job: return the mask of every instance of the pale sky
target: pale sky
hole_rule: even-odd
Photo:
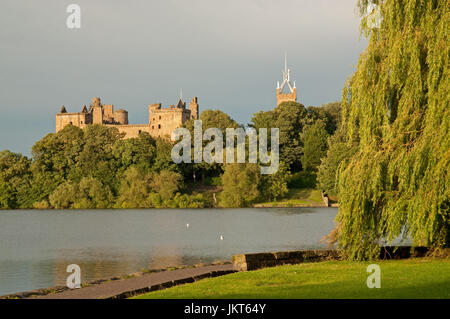
[[[177,102],[181,87],[186,101],[197,95],[201,111],[207,109],[219,109],[227,113],[239,123],[246,124],[257,111],[274,109],[276,103],[275,94],[276,82],[281,80],[286,51],[292,80],[296,81],[299,102],[306,106],[317,105],[339,100],[346,78],[354,72],[360,54],[368,43],[359,37],[359,18],[355,12],[356,0],[121,0],[39,0],[0,0],[0,150],[7,149],[29,155],[33,143],[55,130],[55,115],[64,103],[69,112],[78,112],[96,96],[101,97],[103,103],[128,110],[130,123],[148,123],[148,104],[160,102],[166,107]],[[81,6],[81,29],[68,29],[66,8],[71,2]]]

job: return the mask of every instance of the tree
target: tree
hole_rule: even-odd
[[[288,183],[291,178],[291,174],[288,166],[284,163],[280,161],[278,171],[274,174],[262,176],[260,184],[260,188],[262,189],[262,196],[266,199],[270,201],[274,200],[275,201],[280,198],[284,197],[288,192]]]
[[[326,155],[328,134],[325,128],[325,123],[321,120],[317,120],[314,124],[305,127],[301,135],[301,138],[304,146],[303,149],[303,154],[301,158],[302,166],[304,170],[315,171],[320,164],[322,158]]]
[[[112,153],[117,162],[117,166],[119,171],[119,174],[124,171],[129,167],[133,165],[137,166],[142,172],[150,172],[155,163],[156,151],[156,141],[146,132],[141,132],[137,138],[122,139],[115,142],[112,149]]]
[[[272,111],[260,112],[253,115],[251,126],[257,129],[263,128],[267,128],[269,134],[271,128],[279,128],[280,160],[284,162],[294,170],[299,170],[301,167],[301,157],[303,150],[300,138],[300,134],[305,126],[311,121],[305,108],[302,104],[295,102],[283,102]]]
[[[202,122],[202,137],[204,132],[204,131],[210,128],[216,128],[221,130],[224,144],[222,145],[225,147],[226,128],[238,128],[239,126],[237,122],[232,119],[229,115],[219,110],[206,110],[201,113],[200,118]],[[208,164],[204,161],[201,163],[195,163],[182,166],[186,176],[192,176],[195,183],[197,176],[201,176],[202,183],[204,184],[206,176],[218,176],[223,173],[223,164],[217,163]],[[194,130],[194,120],[189,120],[183,126],[190,131],[192,139],[192,146],[193,148]],[[204,147],[209,143],[206,141],[202,141],[202,146]],[[192,149],[191,153],[194,158],[194,152]]]
[[[47,199],[59,185],[67,181],[77,184],[81,181],[83,177],[93,177],[116,192],[119,183],[116,173],[117,169],[112,150],[115,143],[120,140],[124,135],[115,128],[110,128],[99,125],[90,125],[83,129],[69,125],[57,133],[49,134],[40,141],[36,142],[32,149],[33,161],[31,168],[33,175],[33,183],[30,195],[34,202],[39,202]]]
[[[33,177],[32,189],[29,198],[36,202],[46,201],[56,188],[67,180],[72,180],[78,182],[82,177],[82,172],[78,166],[79,156],[84,148],[84,138],[83,129],[69,125],[57,133],[52,133],[47,135],[41,140],[35,143],[32,148],[32,156],[33,160],[31,166]]]
[[[149,200],[150,189],[148,177],[142,174],[135,166],[131,166],[124,172],[119,191],[119,195],[115,205],[116,208],[146,208],[151,207]]]
[[[201,114],[199,119],[202,121],[202,125],[203,131],[209,128],[217,128],[221,130],[224,137],[226,132],[226,128],[236,128],[240,126],[227,114],[219,110],[204,110]],[[194,126],[194,120],[191,119],[184,124],[184,128],[185,127],[190,130],[191,134],[193,134]]]
[[[75,183],[67,181],[58,186],[49,197],[49,201],[51,206],[57,209],[67,209],[71,208],[80,209],[106,208],[110,207],[113,200],[111,192],[107,186],[105,186],[99,181],[91,177],[84,177],[79,183]],[[37,208],[45,204],[41,202],[36,204]]]
[[[57,209],[64,209],[73,208],[74,203],[76,200],[77,194],[77,190],[73,183],[67,182],[62,183],[64,184],[59,185],[49,197],[49,201],[51,206]]]
[[[76,198],[73,205],[74,208],[81,209],[108,208],[112,206],[113,201],[113,197],[111,192],[109,188],[96,179],[91,177],[84,177],[76,188]]]
[[[259,183],[261,178],[260,167],[256,164],[241,164],[235,163],[225,165],[225,170],[222,177],[223,185],[223,190],[220,195],[221,197],[220,204],[225,207],[246,207],[252,204],[260,196]]]
[[[19,154],[6,151],[2,151],[0,154],[0,208],[31,208],[33,203],[29,201],[29,197],[28,196],[31,190],[31,174],[30,169],[31,161],[26,157]]]
[[[317,107],[312,106],[308,107],[308,111],[312,116],[313,121],[322,120],[325,124],[325,129],[329,135],[333,135],[339,127],[341,123],[342,118],[341,109],[341,102],[333,102]]]
[[[160,137],[156,139],[156,154],[152,168],[152,171],[159,172],[163,170],[168,170],[172,171],[177,172],[181,170],[179,166],[172,161],[171,156],[171,152],[173,145],[170,141],[164,138]]]
[[[350,144],[346,138],[346,133],[341,127],[334,135],[328,138],[328,149],[326,155],[322,160],[320,165],[318,168],[317,180],[320,188],[330,195],[338,196],[337,178],[340,167],[346,167],[349,161],[356,152],[358,148],[357,140]]]
[[[178,173],[170,171],[164,170],[159,173],[154,173],[150,175],[150,187],[152,191],[160,195],[162,200],[165,201],[172,199],[176,192],[181,188],[183,179],[182,175]]]
[[[118,188],[119,182],[115,173],[117,169],[113,154],[113,147],[116,142],[123,138],[125,134],[119,132],[117,128],[113,127],[108,127],[101,125],[88,125],[83,131],[84,146],[81,152],[77,158],[76,165],[78,169],[78,175],[69,179],[78,182],[84,177],[93,177],[100,181],[103,185],[107,185],[110,189],[115,190]]]
[[[371,28],[367,18],[362,19],[361,28],[363,33],[370,38],[368,47],[360,57],[357,69],[344,88],[342,105],[343,121],[350,142],[354,139],[359,139],[359,148],[346,167],[341,167],[338,180],[339,184],[340,208],[337,216],[338,226],[336,233],[339,244],[348,257],[356,259],[374,258],[379,255],[381,241],[390,242],[399,236],[409,236],[415,245],[422,245],[438,249],[449,244],[450,178],[449,174],[450,156],[449,59],[450,55],[448,19],[450,13],[447,1],[381,1],[377,1],[382,19],[379,28]],[[361,14],[365,14],[371,1],[361,0],[357,4]]]

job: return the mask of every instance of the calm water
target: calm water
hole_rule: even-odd
[[[58,285],[65,285],[67,275],[66,268],[68,264],[78,264],[81,268],[82,282],[86,281],[126,274],[146,269],[202,263],[208,263],[218,260],[230,260],[233,254],[285,250],[325,248],[321,238],[331,231],[334,226],[333,220],[337,212],[337,208],[269,208],[265,209],[144,210],[24,211],[0,211],[0,295]],[[220,235],[224,235],[224,240],[220,240]]]

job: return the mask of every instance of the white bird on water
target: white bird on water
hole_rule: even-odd
[[[189,228],[189,223],[187,223],[186,226],[186,228]]]
[[[220,235],[220,240],[224,240],[224,236],[222,235]]]

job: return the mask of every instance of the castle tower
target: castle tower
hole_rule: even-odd
[[[199,119],[199,110],[198,99],[199,98],[195,97],[191,100],[190,105],[191,119],[195,119],[195,120]]]
[[[114,123],[121,125],[127,125],[128,123],[128,112],[122,109],[118,109],[120,110],[116,110],[113,114]]]
[[[99,97],[94,97],[93,100],[92,104],[93,112],[93,124],[103,124],[103,110],[100,99]]]
[[[288,101],[292,101],[296,102],[297,100],[297,95],[295,81],[294,81],[293,85],[291,84],[290,79],[290,69],[288,69],[287,62],[287,57],[285,54],[285,68],[283,72],[283,80],[281,85],[281,87],[279,82],[277,82],[277,106],[281,104],[280,103]],[[289,92],[282,92],[285,88],[289,90]]]

